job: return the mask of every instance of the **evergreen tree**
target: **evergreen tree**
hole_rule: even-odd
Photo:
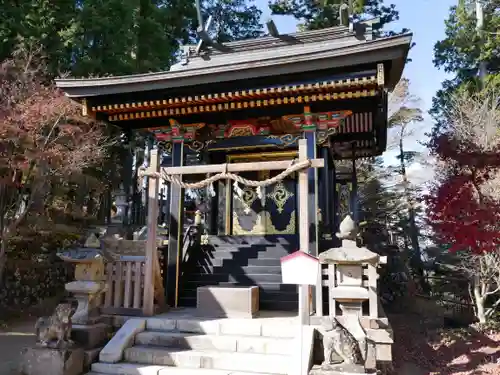
[[[11,58],[16,48],[19,47],[36,55],[43,54],[46,58],[47,73],[54,75],[68,67],[71,61],[71,49],[69,48],[70,36],[69,30],[74,27],[75,13],[75,2],[70,0],[60,0],[56,2],[48,0],[27,0],[25,1],[5,1],[0,8],[0,61]]]
[[[453,73],[453,78],[444,82],[442,89],[438,91],[433,101],[431,113],[437,122],[432,132],[436,136],[446,131],[446,115],[451,109],[450,105],[454,93],[460,89],[472,92],[477,91],[479,84],[477,76],[480,61],[485,61],[488,74],[488,80],[495,82],[500,88],[500,32],[500,14],[498,10],[500,6],[500,0],[483,0],[484,16],[484,32],[480,36],[476,29],[475,0],[460,0],[459,4],[450,8],[449,18],[445,22],[445,39],[437,42],[434,48],[434,65],[448,73]]]
[[[202,4],[202,14],[205,21],[210,15],[214,18],[211,29],[209,33],[213,35],[213,39],[221,43],[237,40],[255,38],[263,34],[262,25],[260,22],[262,11],[258,9],[253,0],[205,0]]]
[[[347,1],[341,0],[327,0],[323,1],[311,0],[270,0],[269,4],[272,14],[281,15],[291,15],[300,21],[299,28],[307,30],[313,30],[327,27],[338,26],[340,22],[339,10],[341,5]],[[376,33],[381,34],[384,26],[400,18],[394,4],[385,5],[383,0],[353,0],[353,7],[354,19],[367,19],[380,17],[380,23],[373,26]]]

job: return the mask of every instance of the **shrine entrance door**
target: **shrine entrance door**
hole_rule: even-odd
[[[231,235],[264,235],[297,234],[297,182],[296,175],[292,174],[283,180],[265,187],[252,187],[233,184],[226,191],[226,221],[229,225],[226,232]],[[291,160],[298,156],[297,151],[286,151],[284,152],[273,152],[254,154],[228,155],[228,163]],[[282,171],[273,171],[263,170],[261,171],[244,172],[240,173],[242,177],[253,180],[265,180],[277,175]]]

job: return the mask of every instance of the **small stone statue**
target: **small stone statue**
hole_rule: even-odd
[[[339,226],[339,233],[336,233],[337,238],[341,239],[352,240],[356,240],[356,238],[358,231],[356,224],[353,220],[350,215],[347,215],[342,221]]]
[[[322,368],[326,370],[330,369],[332,365],[339,364],[333,362],[332,356],[336,352],[343,360],[342,365],[358,365],[363,364],[363,357],[358,343],[354,336],[344,327],[340,324],[336,318],[331,317],[329,318],[324,318],[322,322],[322,326],[324,329],[323,337],[324,357]]]
[[[71,317],[75,312],[75,308],[69,303],[61,303],[56,308],[53,314],[48,317],[40,317],[37,321],[35,326],[37,341],[37,345],[44,347],[58,348],[71,346],[73,343],[70,339],[72,327]]]

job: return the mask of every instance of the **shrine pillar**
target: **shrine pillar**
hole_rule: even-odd
[[[180,259],[182,252],[183,224],[184,214],[184,189],[175,184],[170,183],[168,189],[170,208],[169,206],[168,226],[169,230],[168,251],[166,262],[166,275],[164,278],[166,294],[167,304],[172,307],[177,307],[178,301],[178,282],[180,270]],[[171,167],[179,167],[184,165],[184,140],[182,139],[173,139],[171,155]],[[182,179],[182,175],[178,177]]]
[[[318,241],[318,215],[319,211],[318,190],[318,172],[315,168],[311,168],[307,171],[308,185],[308,206],[309,228],[309,249],[306,250],[300,249],[314,256],[319,256]],[[317,157],[316,116],[311,111],[310,106],[304,106],[304,124],[302,124],[302,128],[307,147],[307,158],[311,160]],[[322,315],[322,300],[321,271],[318,277],[318,282],[313,293],[310,293],[310,309],[315,311],[316,315]],[[301,221],[300,216],[298,221]],[[296,191],[300,194],[299,190]]]

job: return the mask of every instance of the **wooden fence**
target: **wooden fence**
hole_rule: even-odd
[[[145,256],[122,256],[118,261],[107,263],[105,274],[108,287],[103,296],[101,312],[108,315],[116,315],[139,316],[144,315],[145,265]],[[162,277],[160,271],[159,261],[157,256],[155,263],[154,281],[155,299],[159,308],[163,307],[164,303],[164,291]]]

